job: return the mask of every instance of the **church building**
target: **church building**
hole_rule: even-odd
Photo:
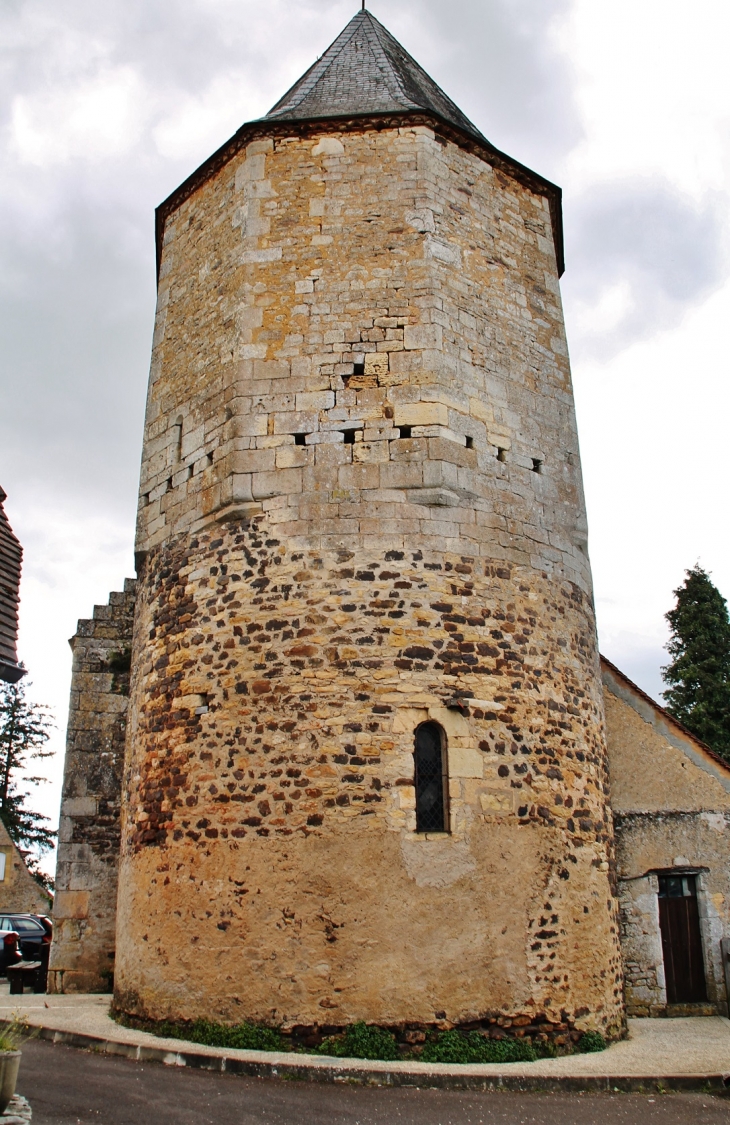
[[[393,1028],[474,1027],[559,1039],[592,1029],[617,1037],[628,1014],[728,1010],[722,941],[730,934],[730,769],[598,654],[575,407],[559,286],[563,265],[561,189],[495,148],[369,12],[363,10],[265,118],[246,124],[157,209],[158,299],[145,425],[136,540],[137,577],[78,627],[74,663],[50,981],[57,992],[114,987],[116,1007],[137,1017],[256,1022],[292,1030],[343,1027],[358,1020]]]

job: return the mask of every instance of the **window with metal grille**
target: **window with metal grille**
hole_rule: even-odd
[[[414,753],[417,831],[423,833],[449,831],[447,796],[448,789],[446,764],[447,764],[445,736],[441,727],[432,721],[419,726],[416,731]]]

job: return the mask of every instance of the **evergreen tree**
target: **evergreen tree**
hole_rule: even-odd
[[[36,880],[47,889],[52,889],[52,881],[40,870],[38,861],[41,854],[53,848],[57,833],[48,828],[49,818],[28,807],[29,794],[24,789],[28,786],[36,786],[45,782],[45,778],[30,775],[26,772],[33,761],[50,757],[55,753],[46,746],[52,724],[46,707],[26,701],[25,688],[22,681],[13,685],[0,682],[0,816],[12,840],[23,853],[28,867]],[[27,854],[29,849],[36,854]]]
[[[670,686],[664,693],[667,710],[715,751],[730,762],[730,621],[726,602],[705,571],[697,565],[687,572],[684,584],[675,591],[676,606],[665,615],[671,629],[671,637],[666,647],[673,661],[662,669],[663,680]]]

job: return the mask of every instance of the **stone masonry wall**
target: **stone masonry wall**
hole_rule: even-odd
[[[606,808],[600,697],[595,692],[589,606],[575,586],[465,557],[396,551],[356,573],[350,553],[291,552],[266,535],[263,519],[150,553],[139,606],[140,670],[147,695],[135,698],[136,749],[126,784],[127,852],[120,892],[118,1003],[144,1014],[257,1019],[291,1024],[346,1023],[360,1017],[387,1023],[470,1022],[499,1014],[530,1023],[615,1025],[621,986],[614,903],[606,881],[612,824]],[[451,834],[427,837],[414,833],[413,730],[430,717],[447,731]],[[448,707],[456,693],[465,700],[465,714]],[[560,621],[560,635],[551,637],[542,622]]]
[[[627,1016],[638,1018],[663,1015],[666,1011],[667,999],[659,916],[658,879],[657,874],[651,873],[643,876],[619,880],[621,939]]]
[[[53,915],[54,929],[48,987],[51,992],[109,991],[113,979],[120,828],[120,805],[136,581],[127,579],[123,591],[110,594],[108,606],[95,606],[93,619],[79,621],[76,635],[71,640],[73,664]]]
[[[179,207],[165,229],[142,470],[137,544],[140,572],[124,800],[116,983],[118,1005],[139,1015],[258,1019],[286,1024],[471,1022],[490,1018],[617,1029],[623,1016],[602,706],[574,410],[548,202],[424,126],[376,128],[361,123],[332,135],[279,135],[253,142]],[[415,726],[430,715],[447,734],[451,832],[430,838],[414,831],[413,742]]]
[[[572,391],[548,202],[423,126],[304,138],[259,139],[182,205],[165,230],[142,467],[137,545],[142,552],[203,521],[260,509],[288,540],[336,547],[347,538],[366,547],[406,536],[415,547],[439,541],[455,550],[557,571],[590,590],[585,515]]]

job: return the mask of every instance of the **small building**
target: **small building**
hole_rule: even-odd
[[[4,824],[0,820],[0,913],[20,913],[49,914],[52,906],[52,898],[33,877],[26,865],[22,854],[11,839]]]
[[[17,662],[17,646],[19,589],[22,560],[22,548],[10,525],[3,507],[7,495],[0,486],[0,682],[17,683],[25,673],[25,669]]]
[[[730,937],[730,765],[704,744],[603,657],[602,666],[619,894],[626,1006],[629,1017],[726,1012],[730,992],[730,966],[725,938]]]

